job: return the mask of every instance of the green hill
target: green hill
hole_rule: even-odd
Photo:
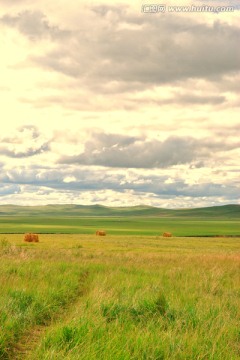
[[[121,217],[166,217],[173,218],[171,217],[190,218],[203,218],[226,219],[236,219],[240,218],[240,205],[231,205],[207,207],[203,208],[179,209],[166,209],[147,206],[119,207],[108,207],[100,205],[90,205],[90,206],[66,204],[64,205],[27,206],[5,205],[0,205],[0,217],[9,216],[25,216],[30,217],[34,216],[49,217]]]

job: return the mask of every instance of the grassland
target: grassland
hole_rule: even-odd
[[[156,236],[166,232],[171,232],[176,236],[215,236],[219,235],[232,236],[240,236],[240,205],[234,205],[197,209],[171,210],[148,207],[110,208],[99,206],[91,206],[69,205],[65,206],[59,205],[53,205],[38,207],[23,207],[7,205],[5,206],[0,206],[0,233],[22,233],[26,232],[49,233],[84,234],[92,234],[99,229],[105,229],[109,235],[143,235]]]
[[[58,217],[50,217],[46,218],[40,217],[4,217],[0,218],[0,233],[20,233],[31,232],[44,233],[87,234],[94,234],[97,229],[105,229],[109,235],[149,235],[156,236],[161,234],[168,230],[176,236],[213,236],[222,235],[235,236],[240,235],[240,220],[203,219],[157,218],[122,217],[110,218],[97,218],[93,217],[89,218],[68,217],[64,218]]]
[[[194,238],[177,237],[166,239],[159,236],[127,236],[113,235],[100,238],[93,235],[74,234],[62,235],[41,235],[39,244],[27,244],[23,242],[23,236],[18,234],[0,235],[0,281],[1,285],[0,302],[0,359],[66,359],[70,360],[81,359],[87,360],[100,359],[112,360],[213,359],[235,360],[240,358],[240,333],[239,329],[240,311],[240,238]]]

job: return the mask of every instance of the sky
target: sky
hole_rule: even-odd
[[[240,7],[232,0],[188,2],[184,0],[160,2],[164,7],[164,11],[151,7],[151,2],[134,1],[128,2],[65,0],[51,1],[1,0],[0,9],[0,116],[1,120],[0,143],[0,204],[34,205],[57,204],[73,204],[121,206],[148,205],[167,208],[184,208],[234,204],[240,204],[239,158],[240,132],[239,108],[240,104]],[[168,6],[199,6],[208,5],[214,7],[209,11],[189,11]],[[226,6],[234,6],[234,10],[227,11]]]

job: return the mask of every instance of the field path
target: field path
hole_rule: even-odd
[[[12,351],[8,359],[15,360],[22,360],[31,359],[31,354],[37,347],[41,339],[48,330],[53,326],[60,322],[64,324],[64,321],[69,319],[77,306],[81,306],[82,298],[88,291],[88,283],[89,273],[85,271],[81,276],[79,280],[79,287],[75,297],[74,297],[72,301],[68,303],[53,315],[52,319],[43,325],[37,325],[30,328],[19,340],[13,347]]]

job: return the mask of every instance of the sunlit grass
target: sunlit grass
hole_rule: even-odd
[[[136,236],[108,236],[104,239],[95,236],[73,235],[41,235],[39,244],[24,244],[22,235],[4,235],[1,245],[0,281],[3,287],[0,297],[1,321],[2,328],[0,345],[1,353],[0,358],[11,359],[13,347],[17,344],[23,345],[38,324],[46,325],[46,330],[30,345],[25,344],[25,351],[19,351],[18,356],[23,359],[114,359],[118,360],[143,359],[240,359],[239,345],[240,337],[239,329],[240,247],[239,238],[171,238]],[[81,281],[82,275],[88,273],[87,285]]]

